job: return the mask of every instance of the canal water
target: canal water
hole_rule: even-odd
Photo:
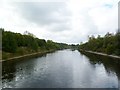
[[[13,61],[3,62],[2,65],[2,87],[5,88],[117,88],[119,87],[120,77],[120,60],[101,56],[87,53],[83,53],[76,50],[74,51],[67,49],[66,50],[62,50],[47,54],[40,57],[38,57],[30,59]]]

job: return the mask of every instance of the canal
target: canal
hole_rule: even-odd
[[[74,51],[67,49],[65,50],[55,51],[55,52],[44,55],[40,57],[33,58],[24,60],[11,61],[3,62],[2,65],[2,87],[5,88],[117,88],[119,87],[120,77],[120,60],[101,56],[87,53],[80,53],[80,52],[76,50]]]

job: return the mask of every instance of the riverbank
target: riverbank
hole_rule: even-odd
[[[0,61],[2,58],[2,50],[0,50]]]
[[[21,59],[29,57],[39,56],[52,52],[56,51],[54,50],[45,50],[47,51],[33,53],[29,54],[27,54],[23,55],[10,58],[5,59],[0,61],[1,62],[9,61],[12,60]]]
[[[120,56],[113,55],[109,55],[104,53],[96,52],[84,50],[80,50],[78,51],[82,51],[94,54],[105,56],[109,57],[114,58],[120,59]]]

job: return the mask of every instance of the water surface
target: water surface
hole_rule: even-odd
[[[2,87],[5,88],[12,88],[10,87],[17,88],[118,88],[119,85],[118,80],[120,83],[120,60],[104,57],[92,54],[84,53],[80,53],[79,51],[75,50],[76,51],[66,50],[63,50],[59,51],[55,51],[57,52],[47,54],[41,57],[37,57],[35,58],[17,61],[12,61],[4,62],[3,64],[2,73],[3,71],[2,78],[2,83],[3,83]]]

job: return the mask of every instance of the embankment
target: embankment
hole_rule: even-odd
[[[24,55],[20,56],[18,56],[10,58],[5,59],[0,61],[1,62],[9,61],[12,60],[16,60],[28,58],[36,57],[41,56],[48,53],[53,52],[56,50],[49,50],[42,52],[38,52]]]
[[[80,50],[78,51],[86,52],[99,55],[106,56],[108,57],[120,59],[120,56],[113,55],[109,55],[104,53],[96,52],[84,50]]]

